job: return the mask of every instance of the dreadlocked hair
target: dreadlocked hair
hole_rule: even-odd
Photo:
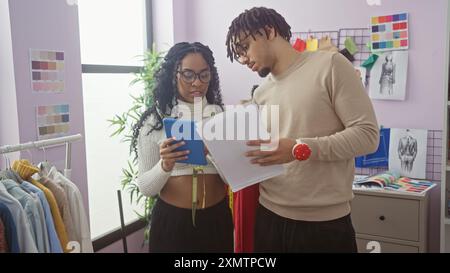
[[[249,10],[246,10],[233,20],[229,28],[226,40],[227,52],[227,57],[233,62],[234,55],[236,54],[233,44],[239,37],[240,33],[244,33],[246,38],[251,35],[254,40],[256,39],[254,35],[256,33],[262,35],[259,29],[264,29],[267,38],[270,36],[266,27],[274,28],[275,32],[275,37],[278,33],[284,40],[290,41],[292,34],[290,25],[288,25],[283,16],[282,16],[273,9],[262,7],[254,7]]]
[[[174,45],[165,56],[160,68],[156,71],[155,76],[156,82],[155,87],[152,92],[153,96],[153,104],[146,110],[142,114],[139,121],[133,127],[133,132],[131,142],[131,147],[134,151],[137,158],[137,143],[141,128],[148,117],[155,116],[155,122],[151,124],[151,129],[145,134],[148,135],[155,130],[160,131],[163,127],[162,119],[166,116],[170,115],[171,111],[178,103],[176,99],[179,94],[177,86],[177,70],[185,56],[191,53],[200,53],[208,65],[211,72],[211,79],[205,96],[208,103],[218,105],[223,109],[223,105],[217,69],[215,65],[213,54],[209,47],[198,42],[192,43],[182,42]]]

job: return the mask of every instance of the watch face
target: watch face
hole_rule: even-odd
[[[294,149],[294,155],[297,160],[304,160],[308,159],[311,154],[311,151],[308,145],[303,143],[304,144],[297,144]]]

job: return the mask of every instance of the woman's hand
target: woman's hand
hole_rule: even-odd
[[[160,156],[162,160],[162,167],[164,171],[169,172],[174,168],[176,161],[184,160],[188,159],[187,154],[189,154],[189,150],[185,151],[174,152],[175,149],[184,145],[185,143],[184,141],[174,144],[170,144],[175,141],[175,138],[170,138],[163,141],[160,146]]]

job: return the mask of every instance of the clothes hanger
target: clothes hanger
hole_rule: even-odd
[[[37,167],[40,169],[43,174],[48,175],[52,166],[50,164],[47,160],[46,152],[45,147],[42,147],[42,148],[44,155],[44,161],[40,162]]]
[[[5,154],[2,154],[4,159],[5,169],[7,169],[7,165],[6,156]],[[0,171],[2,171],[1,167],[3,166],[0,166]]]
[[[33,157],[31,152],[30,149],[26,149],[25,151],[27,152],[30,157],[30,161],[29,159],[30,164],[34,165],[32,164],[34,164],[33,161]]]
[[[5,169],[3,170],[1,170],[1,165],[0,168],[0,173],[4,173],[10,169],[11,169],[9,158],[5,155],[7,154],[3,154],[4,159],[5,163]]]
[[[0,171],[0,179],[9,179],[14,181],[20,184],[24,181],[23,180],[11,167],[10,161],[8,157],[5,155],[4,154],[5,161],[5,165],[6,169],[2,171]]]
[[[0,167],[0,181],[8,169],[8,160],[6,154],[2,154],[4,159],[5,169],[3,170],[1,165]]]
[[[47,159],[45,147],[43,147],[45,146],[41,147],[43,151],[44,157],[44,162],[47,162]]]
[[[11,169],[11,164],[9,158],[4,154],[5,159],[6,161],[5,162],[6,166],[6,170]]]

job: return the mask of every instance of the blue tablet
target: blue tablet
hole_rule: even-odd
[[[182,140],[186,143],[182,146],[173,151],[182,151],[189,150],[188,159],[179,161],[176,161],[180,163],[185,163],[195,165],[207,165],[206,157],[204,151],[204,144],[195,129],[195,122],[190,120],[183,120],[171,118],[163,118],[163,123],[166,135],[167,138],[176,137],[176,143]]]

